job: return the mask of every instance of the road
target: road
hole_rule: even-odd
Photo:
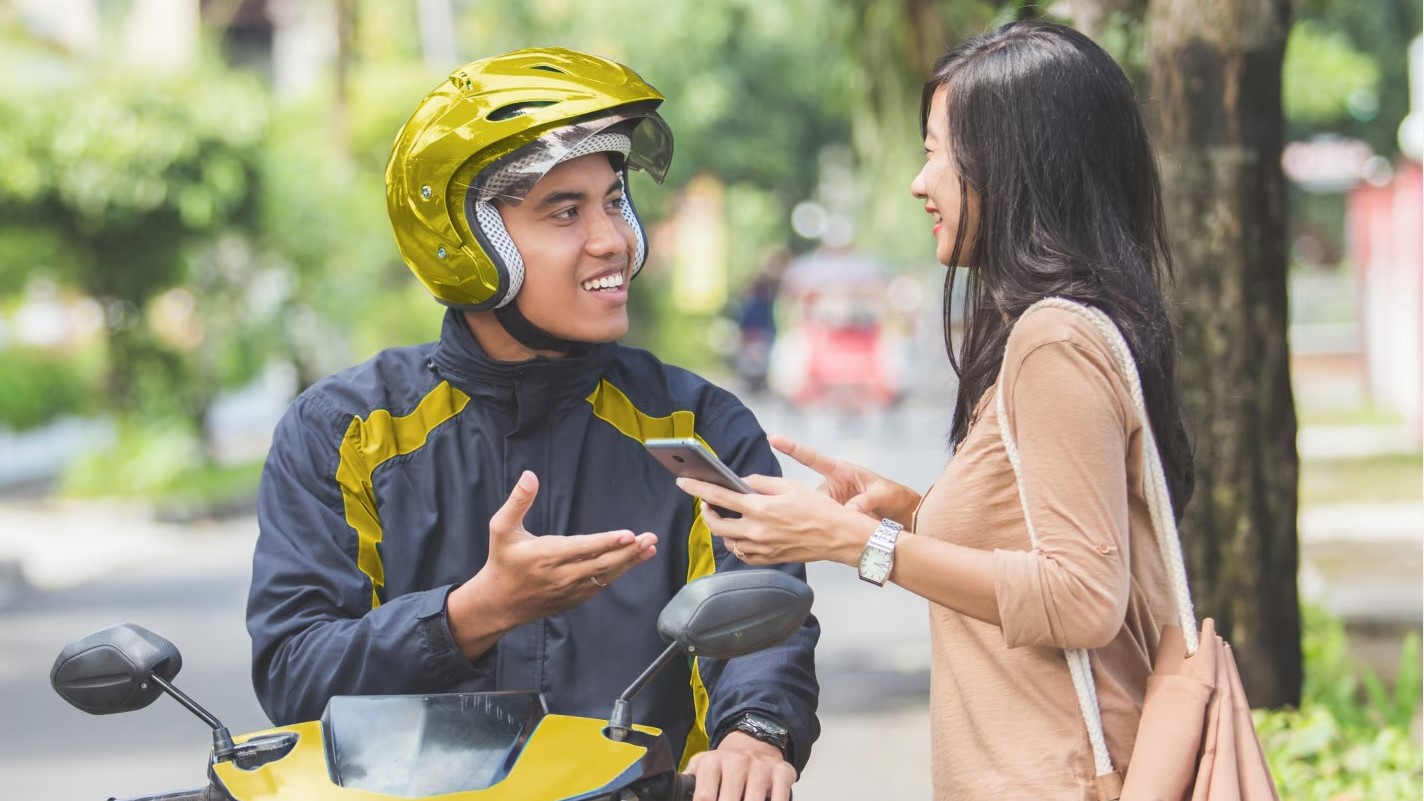
[[[25,594],[0,613],[0,702],[7,725],[0,727],[0,797],[8,801],[101,799],[202,784],[211,735],[202,722],[166,697],[144,710],[124,715],[91,717],[67,705],[49,687],[49,670],[64,643],[116,622],[135,622],[172,640],[184,654],[184,668],[175,683],[237,733],[269,726],[253,695],[247,673],[249,647],[241,613],[248,577],[251,544],[250,521],[236,521],[193,532],[188,542],[166,554],[90,582],[59,591]]]
[[[86,579],[22,595],[0,610],[0,721],[0,795],[6,801],[85,801],[201,785],[211,736],[205,725],[173,701],[162,697],[146,710],[95,718],[71,708],[49,688],[48,673],[63,644],[114,622],[135,622],[173,641],[184,654],[184,668],[175,683],[238,734],[269,725],[252,694],[248,672],[249,642],[241,621],[255,522],[242,518],[149,536],[146,548]],[[928,723],[924,703],[929,683],[925,604],[894,585],[878,589],[858,581],[850,567],[818,564],[809,572],[824,633],[817,657],[822,684],[823,735],[797,788],[797,799],[926,798],[929,794]],[[758,410],[766,427],[863,462],[898,480],[925,486],[936,475],[944,460],[943,422],[934,410],[917,407],[853,422],[827,415],[802,416],[768,405]],[[809,480],[809,471],[787,464],[788,475]],[[93,548],[92,543],[76,540],[75,550]]]

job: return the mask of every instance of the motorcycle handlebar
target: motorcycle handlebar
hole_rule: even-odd
[[[223,801],[224,797],[210,784],[205,787],[171,791],[159,794],[130,797],[121,799],[111,797],[108,801]]]

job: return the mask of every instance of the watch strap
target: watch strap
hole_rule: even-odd
[[[869,542],[874,543],[887,549],[893,549],[899,535],[903,529],[903,525],[893,520],[886,518],[881,520]]]
[[[731,731],[740,731],[760,741],[776,746],[788,762],[792,760],[792,750],[788,728],[776,718],[761,712],[749,711],[735,716],[728,723],[724,724],[715,743],[719,744]]]

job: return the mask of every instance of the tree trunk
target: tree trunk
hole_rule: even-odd
[[[1253,705],[1274,707],[1299,703],[1302,673],[1297,582],[1297,433],[1287,348],[1286,238],[1281,91],[1283,53],[1291,22],[1290,0],[1152,0],[1148,11],[1151,102],[1156,106],[1166,214],[1177,269],[1176,298],[1180,329],[1180,378],[1195,436],[1197,483],[1182,531],[1199,617],[1213,616],[1237,652],[1245,688]]]

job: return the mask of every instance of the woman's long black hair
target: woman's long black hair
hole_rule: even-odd
[[[960,384],[950,437],[956,449],[968,432],[977,403],[996,379],[1012,324],[1031,304],[1050,295],[1069,298],[1104,311],[1117,323],[1138,363],[1147,409],[1164,464],[1176,514],[1179,518],[1193,487],[1192,456],[1175,379],[1176,344],[1162,288],[1172,277],[1172,259],[1166,236],[1157,163],[1130,81],[1110,56],[1082,33],[1044,21],[1014,22],[960,44],[940,59],[923,89],[921,113],[924,128],[934,93],[945,86],[948,115],[947,147],[960,175],[962,202],[972,189],[981,209],[968,260],[962,348],[955,348],[950,324],[956,274],[969,215],[964,201],[944,296],[945,344]]]

